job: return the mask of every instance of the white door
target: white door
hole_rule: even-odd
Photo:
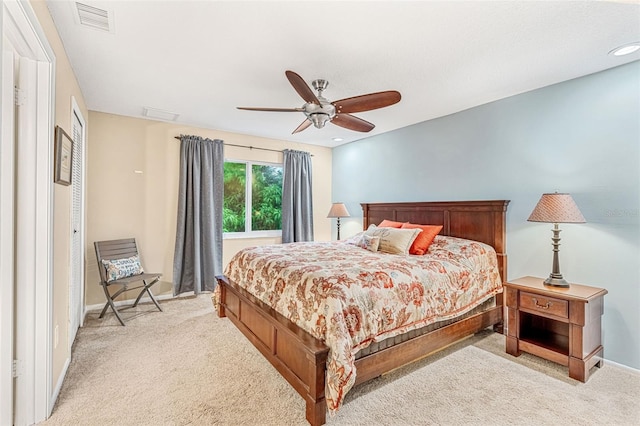
[[[70,301],[69,305],[70,333],[69,345],[72,346],[78,329],[82,324],[84,313],[84,243],[83,199],[84,183],[84,120],[76,103],[73,101],[72,110],[71,135],[73,142],[72,183],[71,241],[70,290],[69,288]]]

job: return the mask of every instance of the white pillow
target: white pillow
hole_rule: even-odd
[[[409,254],[409,250],[412,244],[422,229],[410,229],[388,228],[385,227],[379,228],[371,224],[365,233],[366,236],[376,236],[380,238],[378,250],[384,252],[392,254]]]
[[[359,247],[366,249],[372,252],[378,251],[380,241],[380,237],[376,236],[371,236],[363,234],[360,239],[356,245]]]

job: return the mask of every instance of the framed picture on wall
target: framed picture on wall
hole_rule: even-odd
[[[55,157],[54,178],[54,182],[63,185],[70,185],[72,182],[72,171],[73,149],[73,142],[70,137],[60,126],[56,126],[55,131]]]

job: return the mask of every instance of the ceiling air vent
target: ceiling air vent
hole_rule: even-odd
[[[143,116],[153,119],[161,120],[166,121],[176,121],[179,116],[179,114],[159,109],[148,107],[143,107]]]
[[[93,28],[109,32],[112,32],[112,24],[110,21],[110,12],[106,10],[91,6],[82,3],[76,2],[77,11],[80,24]]]

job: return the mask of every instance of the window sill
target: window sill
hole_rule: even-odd
[[[274,238],[282,238],[282,231],[258,231],[256,232],[249,232],[227,233],[223,233],[223,240],[246,239]]]

